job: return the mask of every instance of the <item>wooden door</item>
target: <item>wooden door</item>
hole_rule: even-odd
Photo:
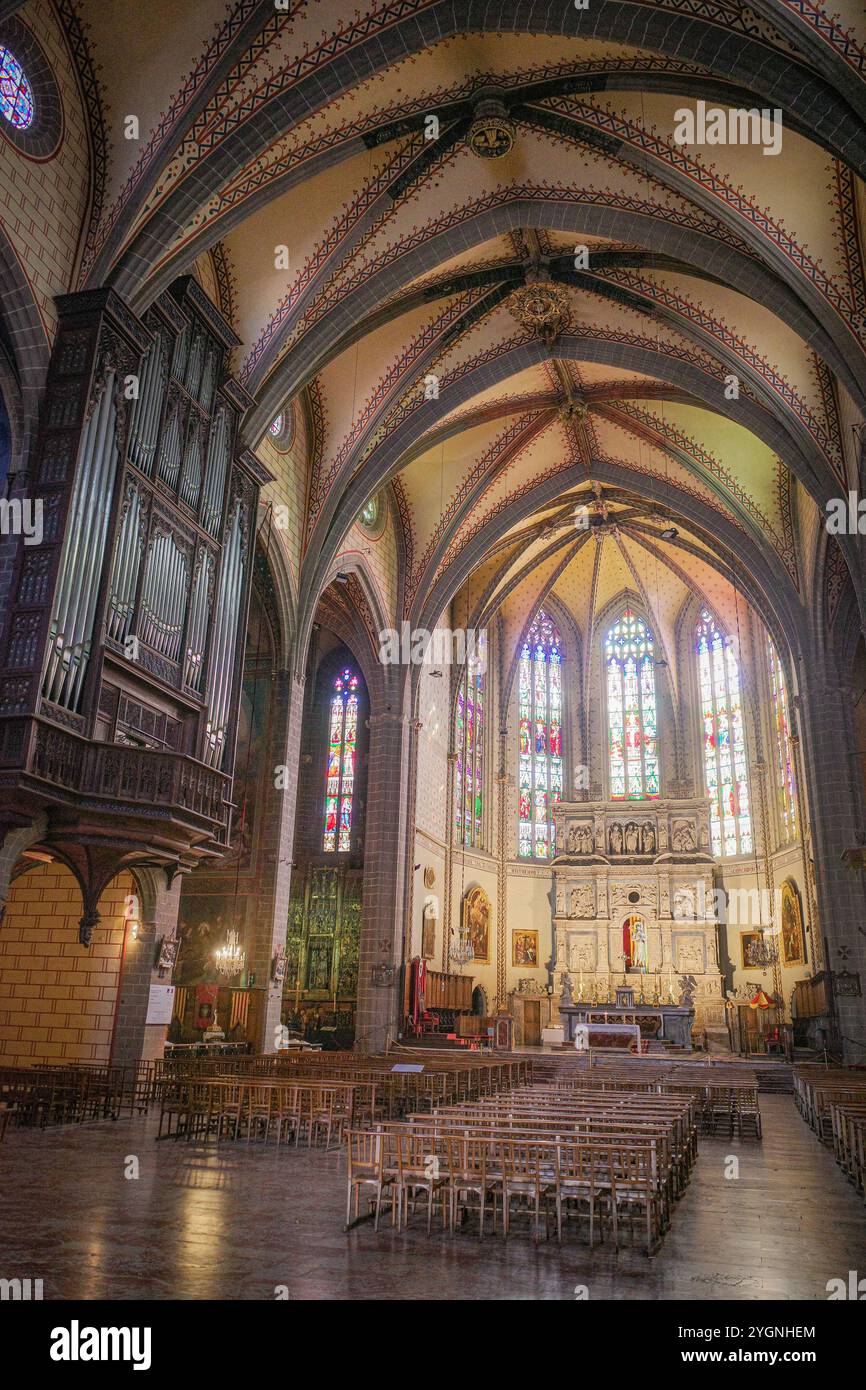
[[[541,1045],[541,1000],[526,1000],[524,1004],[524,1014],[523,1041],[525,1045]]]

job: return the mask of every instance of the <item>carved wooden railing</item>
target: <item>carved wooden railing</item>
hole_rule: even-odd
[[[193,817],[209,823],[205,828],[219,846],[227,844],[230,807],[231,778],[187,755],[151,749],[95,742],[37,717],[14,717],[0,720],[0,783],[8,783],[11,775],[23,781],[32,779],[63,791],[73,791],[83,797],[105,799],[107,811],[117,815],[127,808],[134,815],[143,807],[173,815],[178,821]]]

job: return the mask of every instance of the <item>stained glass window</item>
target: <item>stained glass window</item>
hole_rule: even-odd
[[[782,833],[786,840],[795,839],[797,831],[796,799],[793,764],[793,752],[790,735],[790,715],[784,671],[772,640],[768,639],[769,672],[776,754],[776,777]]]
[[[335,678],[330,706],[328,754],[326,776],[323,848],[327,852],[349,852],[351,845],[351,838],[358,724],[359,694],[359,677],[346,668]]]
[[[706,786],[710,801],[711,852],[718,857],[751,852],[753,843],[738,663],[730,641],[726,640],[709,610],[703,609],[696,628],[696,647],[700,693]]]
[[[455,818],[458,842],[468,846],[481,845],[483,804],[483,749],[485,725],[484,667],[483,652],[479,651],[478,656],[467,662],[458,692],[455,720],[455,745],[456,759],[455,782]]]
[[[269,428],[270,435],[275,439],[280,437],[283,431],[284,421],[283,413],[281,412],[273,420]]]
[[[380,513],[380,500],[378,495],[373,496],[375,497],[370,498],[361,511],[359,519],[362,526],[371,531],[377,530]]]
[[[649,628],[627,607],[608,632],[605,643],[607,682],[610,794],[613,799],[636,799],[657,798],[660,793],[653,638]]]
[[[0,114],[17,129],[25,129],[31,125],[34,113],[34,107],[32,89],[21,65],[8,48],[0,45]]]
[[[520,857],[545,859],[552,858],[555,847],[553,809],[561,800],[563,789],[562,734],[562,645],[559,632],[545,611],[539,609],[523,643],[518,664],[518,852]]]

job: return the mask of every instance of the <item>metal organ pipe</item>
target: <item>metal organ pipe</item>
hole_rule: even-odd
[[[81,441],[50,628],[50,652],[43,684],[44,697],[71,710],[76,709],[86,669],[108,528],[111,500],[118,457],[116,433],[115,372],[108,372]]]
[[[193,423],[190,431],[179,484],[179,496],[192,510],[197,507],[201,489],[201,458],[200,429],[197,423]]]
[[[178,661],[188,585],[186,557],[176,544],[172,536],[161,533],[153,538],[149,551],[140,605],[141,615],[139,636],[142,641],[174,662]]]
[[[165,373],[165,343],[161,334],[157,334],[156,338],[145,354],[140,386],[139,396],[135,403],[130,433],[129,457],[142,471],[150,473],[158,440],[159,422]]]
[[[198,566],[192,595],[187,640],[187,647],[184,671],[184,683],[192,690],[201,691],[203,660],[207,630],[207,597],[213,564],[211,554],[202,547],[199,551]]]
[[[127,498],[122,525],[117,544],[112,575],[109,587],[109,612],[107,620],[107,632],[115,641],[123,641],[129,633],[141,552],[139,533],[141,510],[139,490],[135,485],[128,485]]]
[[[176,488],[181,459],[181,442],[180,407],[178,403],[173,412],[166,431],[160,458],[159,469],[159,477],[172,488]]]
[[[204,344],[203,336],[199,332],[193,338],[186,366],[184,382],[189,392],[194,398],[198,399],[201,382],[203,364]]]
[[[221,408],[212,426],[208,448],[201,514],[201,523],[209,533],[216,536],[218,532],[229,452],[229,426],[227,412]]]
[[[213,630],[208,727],[208,746],[205,751],[205,761],[212,766],[220,765],[225,743],[225,731],[229,714],[233,668],[233,652],[236,636],[239,602],[243,581],[242,528],[242,504],[238,500],[234,510],[229,541],[225,550]]]

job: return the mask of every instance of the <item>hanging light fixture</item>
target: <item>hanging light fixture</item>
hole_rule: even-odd
[[[461,923],[459,931],[451,930],[452,939],[449,950],[449,955],[452,962],[461,967],[471,963],[474,958],[474,952],[467,924]]]
[[[237,929],[231,928],[227,931],[224,945],[217,949],[215,953],[215,959],[217,971],[227,978],[235,976],[244,969],[245,961],[245,953],[240,943]]]

